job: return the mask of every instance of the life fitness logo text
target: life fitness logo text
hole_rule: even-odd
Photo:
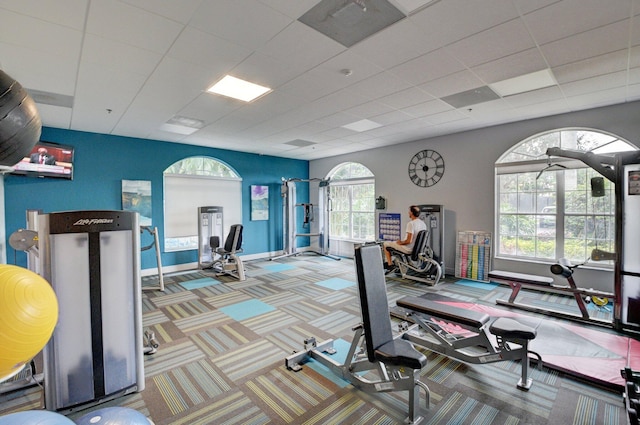
[[[77,220],[74,224],[74,226],[86,226],[100,224],[109,224],[114,222],[114,219],[98,219],[92,218],[94,219],[81,219]]]

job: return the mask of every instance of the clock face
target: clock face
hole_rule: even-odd
[[[444,161],[441,155],[435,151],[427,149],[416,153],[412,158],[409,164],[408,171],[411,181],[418,186],[425,187],[431,186],[437,183],[442,177],[444,173],[445,167]]]

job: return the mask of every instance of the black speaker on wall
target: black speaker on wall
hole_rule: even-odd
[[[604,186],[605,182],[603,177],[595,177],[591,178],[591,193],[592,197],[601,197],[605,195],[605,190]]]

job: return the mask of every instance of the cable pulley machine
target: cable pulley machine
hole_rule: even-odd
[[[289,256],[293,256],[308,252],[328,257],[335,260],[341,260],[329,254],[329,236],[328,232],[329,226],[329,180],[316,178],[306,179],[293,178],[289,179],[282,178],[281,195],[283,199],[283,248],[284,254],[273,258],[273,260]],[[315,183],[317,182],[319,187],[319,203],[317,207],[311,203],[297,203],[296,183]],[[296,241],[300,237],[318,237],[318,248],[304,251],[298,251]],[[307,232],[300,232],[298,228],[298,211],[301,207],[302,211],[302,227]],[[316,209],[318,218],[316,223]]]

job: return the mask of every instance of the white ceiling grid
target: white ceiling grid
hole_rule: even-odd
[[[297,20],[320,1],[316,0],[184,0],[175,3],[147,0],[0,0],[0,67],[34,94],[43,122],[46,126],[207,146],[308,160],[510,122],[586,109],[640,99],[640,0],[388,0],[407,17],[348,48]],[[457,108],[441,99],[498,82],[549,68],[557,85]],[[249,104],[205,92],[207,88],[228,73],[273,88],[273,92]],[[164,132],[161,127],[175,115],[203,121],[203,128],[189,135]],[[381,127],[359,132],[343,127],[362,120],[371,120]],[[55,98],[73,98],[73,107],[55,106]],[[297,146],[290,141],[314,142],[308,146]]]

